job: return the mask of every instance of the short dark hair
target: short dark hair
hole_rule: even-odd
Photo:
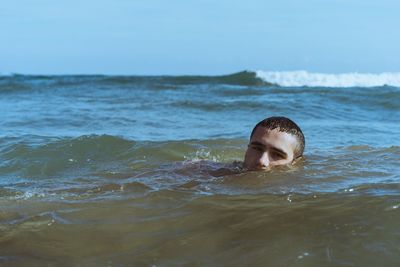
[[[269,117],[259,122],[253,129],[251,133],[250,138],[251,139],[257,127],[261,126],[269,130],[277,129],[282,132],[285,132],[291,134],[295,136],[298,142],[298,146],[296,148],[294,152],[294,158],[298,158],[299,157],[303,154],[305,146],[305,138],[299,126],[294,122],[288,118],[284,117]]]

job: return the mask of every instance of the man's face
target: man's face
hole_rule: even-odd
[[[294,158],[294,153],[297,143],[296,137],[289,133],[281,132],[278,129],[270,130],[260,126],[256,128],[248,146],[245,156],[244,167],[250,170],[264,169],[268,169],[273,166],[291,164]]]

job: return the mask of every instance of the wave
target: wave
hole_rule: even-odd
[[[78,200],[135,193],[143,194],[149,191],[167,189],[195,190],[201,193],[219,194],[268,193],[277,194],[291,192],[303,193],[328,192],[339,192],[348,193],[367,192],[373,194],[398,194],[398,157],[400,153],[400,146],[380,147],[356,145],[333,148],[325,152],[313,151],[307,152],[305,159],[295,166],[283,166],[267,172],[241,172],[239,167],[245,151],[247,140],[241,139],[224,138],[207,140],[155,141],[135,141],[116,136],[104,135],[89,135],[75,138],[37,138],[31,141],[6,138],[0,138],[0,197],[25,199],[38,197],[74,199]]]
[[[44,140],[38,145],[35,141],[29,142],[18,140],[11,141],[6,138],[0,138],[0,176],[35,177],[49,178],[64,174],[81,175],[87,172],[91,173],[105,169],[117,169],[122,170],[131,169],[156,168],[163,164],[188,160],[234,161],[241,158],[245,145],[245,141],[241,139],[223,139],[201,140],[169,141],[158,142],[150,141],[135,141],[116,136],[106,135],[88,135],[75,138],[64,138]]]
[[[75,86],[80,84],[85,85],[95,85],[118,86],[131,88],[132,85],[151,85],[150,88],[163,89],[171,89],[181,85],[220,84],[246,86],[267,86],[296,87],[376,87],[387,86],[400,87],[400,72],[396,73],[389,73],[389,72],[377,74],[369,73],[343,73],[339,74],[319,73],[313,73],[305,71],[246,71],[223,75],[210,76],[198,75],[192,75],[170,76],[166,75],[154,76],[122,75],[24,75],[20,74],[4,75],[0,75],[0,91],[11,91],[25,87],[29,87],[39,83],[46,83],[46,86]]]
[[[164,88],[172,85],[176,85],[221,84],[247,86],[252,86],[271,85],[271,84],[256,76],[256,72],[250,71],[243,71],[226,75],[207,76],[201,75],[192,75],[170,76],[166,75],[154,76],[122,75],[40,75],[30,75],[14,74],[9,76],[5,75],[0,75],[0,82],[2,82],[4,86],[8,85],[11,89],[15,89],[16,83],[28,83],[46,82],[53,81],[52,86],[64,86],[82,84],[111,85],[128,86],[136,84],[150,84]]]
[[[136,83],[145,82],[149,82],[165,84],[186,85],[195,84],[221,84],[236,85],[249,86],[270,85],[270,83],[264,81],[256,76],[256,72],[248,71],[241,71],[233,74],[212,76],[194,75],[170,76],[106,76],[102,77],[99,81],[103,83],[122,84]]]
[[[264,71],[260,70],[256,72],[256,77],[266,82],[279,85],[285,87],[297,86],[320,87],[368,87],[389,86],[400,87],[400,73],[389,73],[389,72],[377,74],[367,73],[348,73],[336,74],[312,73],[305,71],[284,71],[280,72],[276,71]]]
[[[255,72],[247,71],[241,71],[243,72],[234,73],[229,75],[213,76],[177,76],[172,79],[176,82],[189,83],[203,83],[206,81],[209,83],[218,83],[236,85],[253,86],[262,85],[266,85],[271,84],[267,81],[265,81],[257,76]]]

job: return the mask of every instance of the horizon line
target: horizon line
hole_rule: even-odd
[[[298,70],[262,70],[260,69],[256,70],[244,69],[238,71],[221,73],[209,74],[197,74],[193,73],[179,74],[161,74],[163,73],[155,74],[125,73],[67,73],[32,73],[10,72],[0,72],[0,76],[45,76],[130,76],[165,77],[193,76],[202,77],[227,76],[244,73],[252,73],[257,74],[257,72],[278,73],[302,73],[315,74],[330,75],[359,74],[366,75],[371,74],[371,75],[394,74],[400,74],[400,70],[398,71],[367,72],[361,72],[356,70],[348,72],[322,72],[318,71]]]

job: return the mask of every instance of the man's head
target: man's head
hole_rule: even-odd
[[[266,169],[273,166],[290,164],[296,159],[301,157],[303,153],[305,145],[305,138],[300,128],[291,120],[285,117],[270,117],[258,123],[254,128],[251,134],[249,144],[245,156],[244,163],[244,167],[251,170],[260,169]]]

